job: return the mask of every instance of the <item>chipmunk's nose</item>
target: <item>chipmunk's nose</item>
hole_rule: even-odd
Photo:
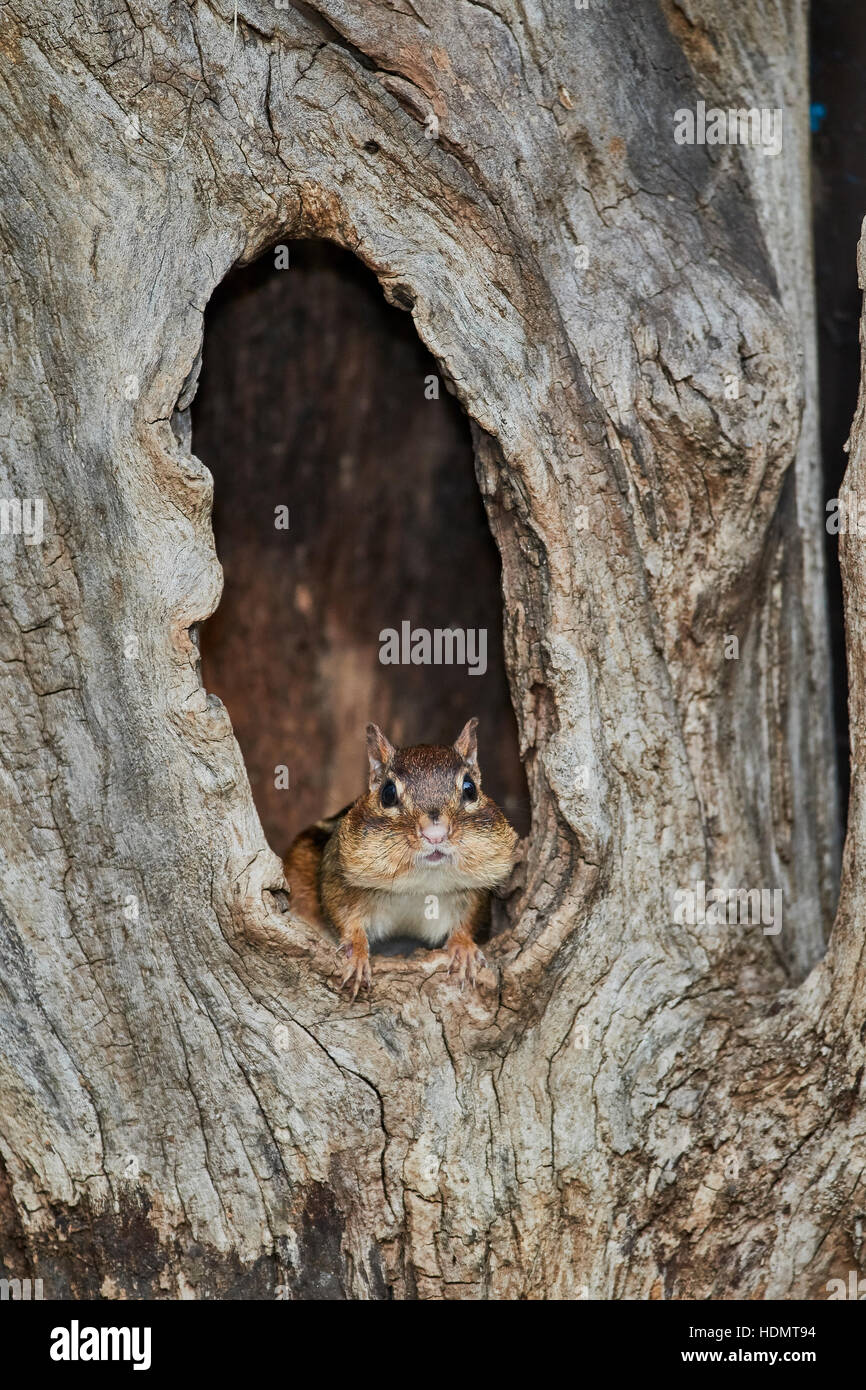
[[[434,820],[427,820],[421,824],[421,835],[424,840],[431,844],[436,845],[440,844],[448,838],[448,826],[436,819]]]

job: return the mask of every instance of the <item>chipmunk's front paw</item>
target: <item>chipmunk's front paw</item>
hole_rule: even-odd
[[[344,972],[340,984],[341,991],[348,993],[353,1002],[362,988],[369,991],[371,987],[371,974],[368,951],[360,949],[351,942],[343,942],[337,949],[337,955],[345,960]]]
[[[462,992],[468,983],[474,989],[477,985],[477,973],[487,962],[482,952],[471,942],[458,939],[447,943],[446,950],[448,961],[448,974],[459,985]]]

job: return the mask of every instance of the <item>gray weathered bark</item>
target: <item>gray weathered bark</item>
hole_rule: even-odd
[[[862,1262],[863,1040],[862,791],[857,763],[843,900],[829,955],[818,963],[835,902],[837,845],[822,570],[807,191],[805,27],[800,0],[732,7],[665,0],[629,7],[325,0],[278,9],[258,0],[218,4],[21,4],[3,11],[4,496],[46,499],[45,544],[3,538],[2,1018],[0,1255],[10,1273],[43,1276],[47,1294],[410,1297],[822,1297],[826,1280]],[[412,318],[473,423],[478,478],[502,557],[506,652],[534,818],[522,872],[477,999],[454,996],[435,955],[379,962],[371,1003],[339,999],[331,946],[291,917],[278,860],[265,843],[227,713],[201,688],[194,632],[219,601],[209,473],[184,443],[207,299],[228,270],[278,239],[324,236],[354,251]],[[784,890],[783,932],[674,926],[673,896],[698,882]],[[706,104],[785,108],[783,153],[673,143],[674,110]],[[862,728],[858,547],[846,547],[854,733]],[[858,422],[849,488],[861,492],[863,432]]]

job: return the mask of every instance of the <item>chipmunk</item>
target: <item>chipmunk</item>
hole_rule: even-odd
[[[473,939],[489,913],[490,890],[506,880],[511,869],[518,837],[499,807],[483,793],[477,755],[477,718],[471,718],[451,747],[426,745],[395,748],[376,724],[368,725],[369,790],[337,815],[304,830],[292,843],[283,861],[296,912],[316,926],[337,928],[345,964],[341,984],[355,1000],[360,989],[372,987],[368,943],[394,936],[411,936],[432,947],[446,945],[450,970],[462,987],[476,984],[477,970],[485,962]]]

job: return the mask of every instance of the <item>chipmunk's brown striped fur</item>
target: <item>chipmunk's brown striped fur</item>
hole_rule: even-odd
[[[338,930],[345,967],[342,984],[356,997],[359,989],[370,985],[369,942],[397,935],[415,937],[430,946],[445,945],[459,983],[475,983],[478,965],[484,960],[475,945],[475,936],[488,915],[490,890],[508,878],[518,838],[499,807],[482,792],[476,740],[477,719],[470,719],[451,747],[423,745],[395,749],[376,725],[367,726],[367,744],[370,769],[368,792],[336,816],[319,822],[299,835],[286,854],[285,867],[295,910],[309,922]]]

